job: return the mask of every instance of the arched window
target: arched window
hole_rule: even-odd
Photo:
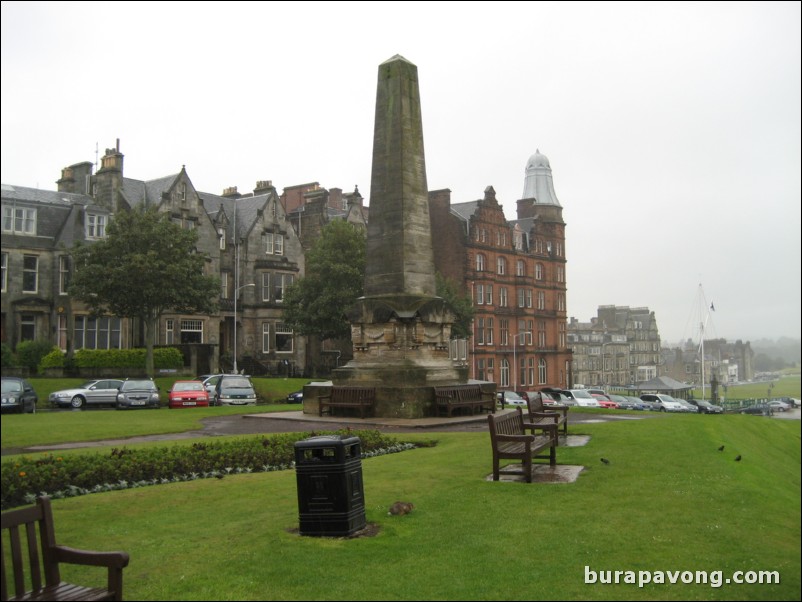
[[[540,358],[538,365],[538,377],[540,385],[546,384],[547,380],[547,364],[545,358]]]

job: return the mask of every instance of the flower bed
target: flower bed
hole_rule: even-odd
[[[1,506],[3,510],[33,502],[38,495],[46,494],[56,499],[98,492],[214,477],[220,478],[228,474],[263,472],[292,468],[294,464],[294,443],[314,435],[336,435],[360,438],[363,458],[415,448],[416,444],[400,442],[375,430],[356,431],[341,430],[331,432],[311,433],[290,433],[224,441],[203,440],[189,445],[174,445],[170,447],[152,447],[136,449],[114,448],[109,452],[94,454],[59,455],[51,453],[35,457],[22,456],[3,463],[0,476]]]

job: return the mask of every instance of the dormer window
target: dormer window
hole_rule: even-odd
[[[86,237],[89,239],[101,239],[106,237],[107,216],[98,214],[87,213],[86,226]]]
[[[18,234],[36,235],[36,223],[37,213],[36,209],[10,206],[3,206],[3,232]]]

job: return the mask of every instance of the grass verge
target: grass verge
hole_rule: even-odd
[[[92,495],[53,502],[60,543],[88,549],[126,549],[133,559],[126,573],[126,598],[142,600],[479,600],[484,599],[641,600],[800,600],[800,423],[733,415],[712,417],[674,416],[669,420],[638,420],[580,426],[592,439],[584,447],[558,449],[558,463],[587,466],[574,484],[493,483],[485,480],[491,467],[487,433],[439,433],[437,446],[363,460],[367,520],[380,528],[377,536],[351,539],[301,537],[292,530],[298,527],[297,487],[293,471],[243,475]],[[738,571],[777,571],[779,584],[649,584],[585,584],[585,566],[594,571],[721,571],[725,580]],[[387,516],[387,507],[398,499],[415,503],[415,511],[403,517]],[[71,569],[65,579],[88,580],[84,569]],[[404,434],[405,441],[425,436]]]

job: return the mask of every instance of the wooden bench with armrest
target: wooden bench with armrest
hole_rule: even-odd
[[[493,458],[493,480],[498,481],[500,477],[500,461],[505,459],[520,460],[522,469],[520,473],[524,475],[526,481],[531,483],[533,459],[548,459],[551,466],[556,465],[557,429],[556,423],[546,423],[537,425],[524,423],[522,409],[517,407],[511,412],[502,414],[488,415],[488,419]],[[535,431],[542,431],[542,434],[535,434]],[[531,430],[532,434],[527,434],[526,430]],[[541,453],[548,449],[548,454]]]
[[[538,392],[526,394],[529,417],[528,422],[535,424],[556,422],[559,431],[559,425],[562,425],[563,435],[567,436],[568,420],[568,415],[569,407],[564,405],[545,405],[543,402],[542,393]]]
[[[319,404],[319,416],[323,416],[326,411],[333,416],[332,408],[358,408],[360,412],[360,417],[364,419],[366,410],[372,410],[375,402],[375,388],[371,387],[345,386],[333,386],[328,394],[319,396],[318,400]]]
[[[469,408],[473,415],[478,408],[480,412],[485,409],[494,414],[496,407],[495,395],[491,392],[484,392],[479,384],[465,384],[463,385],[441,386],[435,386],[434,388],[437,413],[439,416],[441,411],[445,411],[447,416],[451,417],[453,410],[461,408]]]
[[[44,496],[37,499],[36,505],[2,512],[3,549],[2,578],[2,601],[27,600],[73,600],[86,601],[123,599],[123,583],[122,572],[129,562],[129,555],[124,552],[101,552],[80,550],[56,544],[52,511],[49,498]],[[70,564],[101,567],[106,567],[108,572],[106,588],[81,586],[61,581],[59,564]],[[12,574],[7,580],[6,558],[11,558]],[[15,593],[9,597],[9,590],[13,586]],[[25,575],[29,576],[31,588],[26,581]],[[6,550],[6,541],[10,543],[10,549]]]

